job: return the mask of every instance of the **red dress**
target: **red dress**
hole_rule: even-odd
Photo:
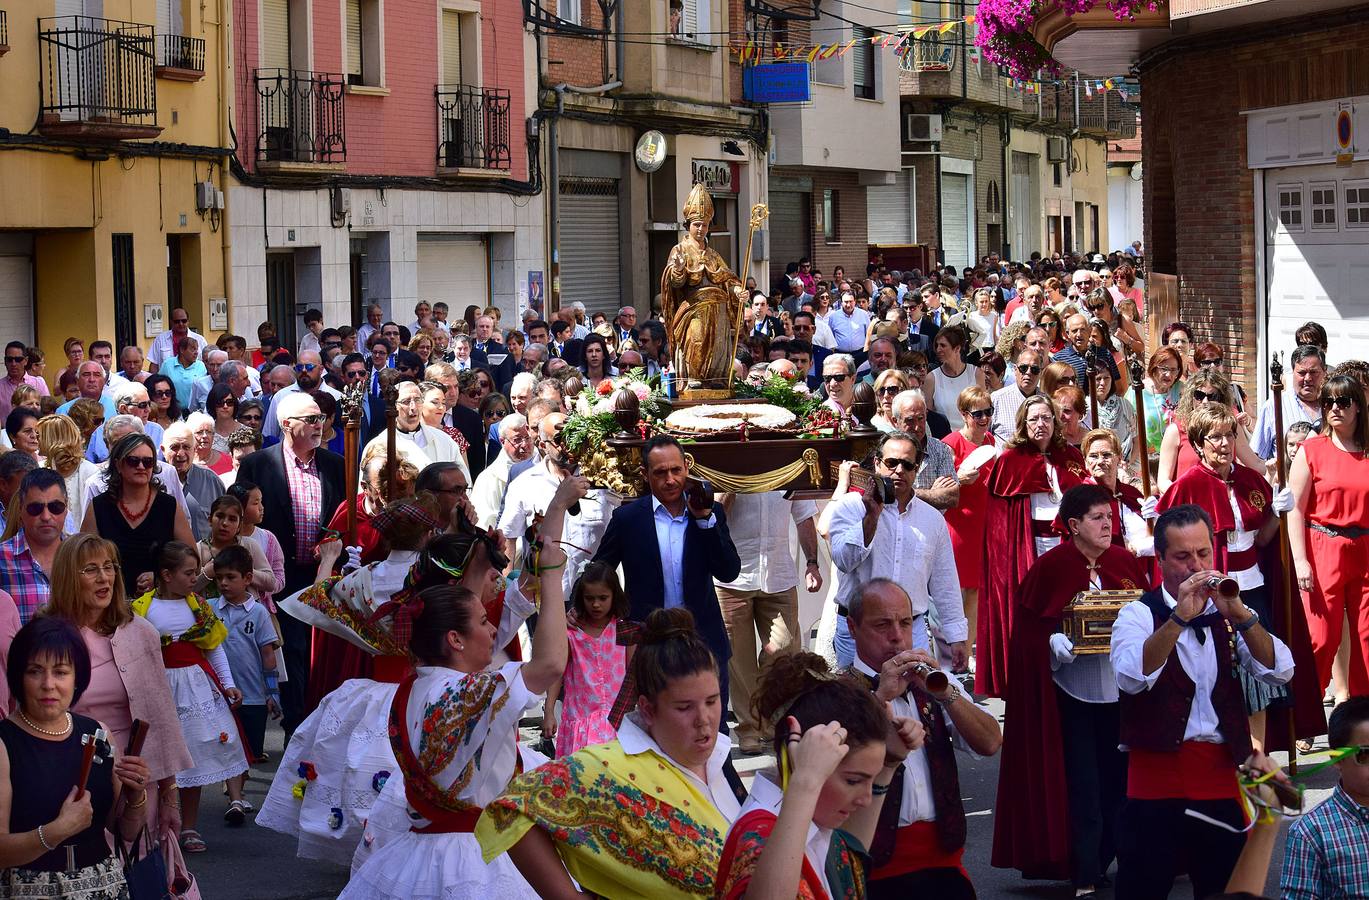
[[[1369,457],[1364,452],[1349,453],[1336,447],[1330,437],[1320,435],[1307,438],[1302,447],[1311,473],[1307,498],[1308,544],[1313,584],[1311,592],[1302,594],[1320,684],[1325,685],[1340,642],[1343,617],[1348,616],[1351,637],[1349,687],[1351,695],[1369,694],[1369,550],[1369,535],[1347,536],[1328,534],[1315,526],[1337,530],[1369,528]]]
[[[945,517],[949,530],[958,573],[962,589],[979,589],[982,577],[983,539],[986,515],[988,472],[992,464],[986,464],[981,469],[980,477],[973,483],[960,485],[960,506],[946,510]],[[953,452],[954,463],[957,469],[976,448],[958,429],[943,439]],[[993,435],[986,432],[985,444],[992,445],[997,443]]]
[[[1007,685],[1011,626],[1017,591],[1037,557],[1034,531],[1050,526],[1035,525],[1032,518],[1032,494],[1051,491],[1046,464],[1048,459],[1057,471],[1058,490],[1061,494],[1083,481],[1085,474],[1081,453],[1071,446],[1052,447],[1046,456],[1033,446],[1005,449],[988,473],[985,529],[976,646],[976,693],[1002,697]]]

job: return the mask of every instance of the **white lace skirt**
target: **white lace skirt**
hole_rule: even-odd
[[[206,673],[198,665],[166,669],[169,685],[185,741],[194,763],[192,767],[176,774],[177,787],[188,788],[217,783],[246,771],[248,766],[238,727],[227,702]]]
[[[397,685],[353,678],[322,699],[318,708],[298,727],[286,749],[255,823],[298,838],[298,856],[349,865],[377,796],[388,779],[399,785],[403,781],[388,738],[388,716]],[[295,797],[297,784],[304,780],[303,799]],[[316,776],[311,780],[306,776],[310,770]]]
[[[339,900],[375,900],[381,898],[412,900],[524,900],[537,896],[506,854],[484,864],[479,843],[470,833],[424,834],[407,831],[375,851],[359,869],[355,869]]]

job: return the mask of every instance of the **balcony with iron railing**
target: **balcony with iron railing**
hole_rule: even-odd
[[[1125,138],[1134,137],[1138,118],[1136,110],[1124,104],[1118,93],[1111,90],[1091,92],[1075,87],[1081,91],[1078,126],[1081,132],[1102,138]]]
[[[83,16],[66,16],[38,19],[40,101],[38,131],[43,135],[104,141],[154,137],[162,131],[156,122],[154,28],[148,25]]]
[[[475,171],[503,173],[511,169],[512,159],[510,144],[510,92],[505,89],[492,89],[458,84],[436,85],[434,93],[439,129],[436,164],[440,174],[469,174]]]
[[[898,57],[900,93],[905,99],[945,99],[962,101],[973,105],[1016,112],[1022,108],[1022,96],[1008,85],[1008,80],[1000,77],[997,67],[982,61],[978,50],[967,43],[966,36],[955,33],[941,35],[934,32],[920,37],[908,37],[906,45]]]
[[[255,70],[254,76],[257,98],[256,160],[258,169],[268,171],[339,169],[346,161],[344,98],[345,75],[273,68]]]
[[[205,55],[205,40],[177,34],[157,34],[157,58],[156,73],[157,77],[182,81],[198,81],[204,77]]]

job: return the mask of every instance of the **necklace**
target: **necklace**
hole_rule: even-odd
[[[118,502],[118,507],[125,517],[131,523],[140,520],[146,515],[149,510],[154,498],[153,492],[149,490],[146,502],[141,509],[136,515],[126,506],[123,498],[121,497]]]
[[[71,732],[73,725],[73,720],[70,712],[64,713],[66,720],[66,725],[63,729],[57,730],[51,730],[43,728],[32,721],[24,712],[22,708],[17,708],[16,710],[19,716],[28,727],[37,732],[46,735],[56,737],[64,737]]]

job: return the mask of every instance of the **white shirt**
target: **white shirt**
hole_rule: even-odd
[[[592,489],[580,501],[580,515],[565,514],[563,533],[559,537],[567,557],[563,578],[563,586],[568,598],[581,569],[597,550],[613,511],[622,502],[618,496],[604,489]],[[561,481],[561,476],[549,471],[550,461],[544,461],[531,467],[509,482],[497,528],[508,538],[518,540],[521,546],[526,530],[536,518],[544,515]]]
[[[1068,636],[1058,632],[1050,636],[1052,678],[1056,685],[1073,699],[1088,703],[1116,703],[1119,698],[1116,677],[1109,658],[1103,654],[1074,655]],[[1089,590],[1102,590],[1101,577],[1096,569],[1089,570]]]
[[[770,594],[778,594],[794,588],[798,585],[798,570],[790,543],[791,522],[797,527],[817,514],[814,501],[793,501],[786,499],[783,492],[773,491],[753,494],[736,494],[729,510],[729,531],[742,563],[738,578],[729,583],[715,582],[720,586],[736,591],[759,591]]]
[[[690,513],[686,505],[679,516],[673,516],[653,494],[652,499],[653,517],[662,568],[664,590],[663,607],[668,609],[683,605],[683,549]],[[699,527],[707,529],[716,525],[716,517],[711,514],[708,518],[698,522]]]
[[[815,312],[815,330],[812,342],[814,346],[818,346],[833,350],[836,348],[836,340],[830,326],[827,321],[827,317],[819,317]]]
[[[414,433],[405,433],[396,429],[395,444],[397,454],[408,460],[421,471],[434,462],[452,462],[458,465],[469,483],[470,475],[467,463],[456,443],[444,432],[431,426],[421,425]],[[374,447],[385,448],[387,439],[386,431],[382,431],[367,444],[360,456],[363,460]]]
[[[1185,729],[1184,740],[1217,743],[1223,742],[1218,730],[1218,718],[1211,701],[1211,693],[1218,674],[1215,640],[1199,641],[1195,628],[1184,627],[1177,643],[1179,663],[1195,685],[1195,695]],[[1148,675],[1143,674],[1143,645],[1154,632],[1154,620],[1150,609],[1139,599],[1128,604],[1120,611],[1112,632],[1111,657],[1120,690],[1130,694],[1137,694],[1154,686],[1168,660]],[[1236,648],[1240,664],[1260,681],[1272,685],[1286,684],[1293,676],[1294,662],[1287,646],[1271,634],[1275,656],[1273,669],[1267,668],[1250,653],[1242,634],[1236,633]],[[1162,587],[1162,599],[1171,610],[1177,606],[1177,601]],[[1210,601],[1202,614],[1215,612],[1215,605]]]
[[[908,755],[904,763],[904,776],[898,823],[898,827],[905,827],[921,821],[936,821],[935,803],[931,785],[931,772],[925,749],[919,748]],[[906,693],[893,699],[889,704],[892,716],[910,718],[921,721],[918,711],[914,707],[911,693]],[[975,759],[981,758],[970,749],[947,711],[944,716],[955,749]],[[941,669],[947,676],[950,687],[957,693],[957,703],[975,704],[973,698],[965,692],[956,676],[947,669]],[[878,674],[857,655],[852,668],[878,681]]]
[[[146,359],[149,364],[160,366],[177,355],[176,345],[177,339],[170,330],[161,333],[154,340],[152,345],[148,351]],[[195,339],[198,345],[197,358],[202,358],[207,342],[205,338],[191,329],[186,335]]]
[[[702,779],[687,767],[681,765],[663,750],[643,725],[638,713],[634,711],[625,716],[618,730],[618,740],[621,748],[626,755],[633,756],[649,752],[672,764],[680,776],[692,782],[704,796],[710,799],[718,812],[730,823],[739,818],[740,804],[733,793],[722,768],[729,757],[732,744],[728,735],[721,733],[706,765],[707,780]]]
[[[482,530],[495,526],[502,511],[510,479],[510,473],[515,461],[502,448],[499,454],[481,473],[476,479],[470,493],[470,497],[476,513],[476,523]]]
[[[1234,489],[1228,482],[1227,487],[1228,500],[1232,509],[1237,527],[1227,534],[1227,547],[1228,553],[1247,551],[1254,547],[1257,534],[1256,530],[1247,530],[1243,528],[1244,523]],[[1263,586],[1265,580],[1257,563],[1242,570],[1228,572],[1236,580],[1240,591],[1252,590]]]
[[[1030,495],[1031,517],[1034,521],[1054,522],[1058,515],[1062,494],[1059,484],[1058,471],[1055,465],[1045,458],[1045,466],[1051,490],[1047,492],[1035,492]],[[1060,536],[1034,536],[1033,539],[1037,558],[1060,543]]]
[[[898,583],[909,595],[914,616],[925,614],[932,603],[936,606],[941,636],[950,644],[968,640],[968,630],[948,528],[942,513],[914,496],[903,512],[898,512],[897,503],[884,504],[871,545],[866,546],[863,533],[864,505],[862,495],[852,492],[834,502],[829,527],[831,550],[839,575],[835,596],[838,605],[846,606],[858,587],[876,577],[886,577]]]

